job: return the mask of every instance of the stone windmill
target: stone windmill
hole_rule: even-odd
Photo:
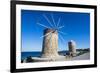
[[[43,40],[42,54],[42,57],[51,58],[58,57],[59,55],[58,54],[58,50],[57,52],[58,48],[58,32],[56,30],[50,29],[49,30],[48,28],[44,30],[44,35],[46,35]],[[50,34],[48,35],[46,34]]]
[[[62,32],[58,30],[62,28],[65,26],[59,26],[60,21],[60,17],[58,20],[57,24],[56,24],[53,16],[51,13],[51,16],[53,24],[51,22],[46,15],[43,15],[46,20],[47,20],[51,27],[49,27],[43,24],[39,23],[36,24],[43,26],[44,27],[45,27],[44,33],[42,37],[43,37],[43,41],[42,50],[42,56],[40,57],[45,58],[50,58],[54,59],[59,57],[58,50],[58,34],[59,32],[65,34]]]
[[[68,42],[69,50],[69,54],[72,56],[76,56],[76,45],[75,41],[72,40]]]

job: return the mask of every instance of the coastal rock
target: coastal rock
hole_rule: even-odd
[[[29,56],[28,58],[27,56],[26,62],[33,62],[33,60],[31,56]]]

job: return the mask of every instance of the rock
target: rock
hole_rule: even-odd
[[[27,56],[26,62],[33,62],[33,60],[31,56],[29,56],[28,58]]]

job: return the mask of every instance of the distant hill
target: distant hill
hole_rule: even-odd
[[[90,51],[90,48],[86,48],[84,49],[76,49],[76,51]]]

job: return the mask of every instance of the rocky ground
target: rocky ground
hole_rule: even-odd
[[[86,53],[85,53],[79,56],[73,57],[72,60],[86,60],[90,59],[90,52]]]
[[[28,61],[29,62],[45,62],[58,61],[66,61],[79,60],[86,60],[90,59],[90,52],[86,52],[88,53],[85,53],[81,55],[73,57],[68,55],[64,56],[60,55],[59,57],[55,58],[47,58],[35,57],[30,57],[26,60],[22,61],[25,63]]]

